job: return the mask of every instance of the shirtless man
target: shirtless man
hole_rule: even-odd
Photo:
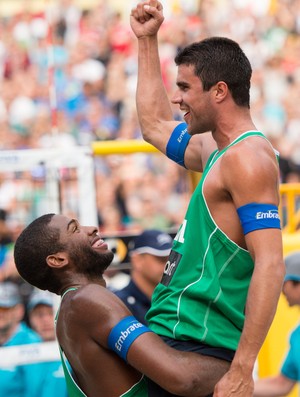
[[[190,45],[180,51],[174,60],[178,68],[176,84],[177,88],[172,98],[172,103],[179,106],[185,122],[181,123],[173,120],[172,109],[164,87],[161,75],[157,34],[164,19],[162,3],[154,0],[139,3],[132,11],[130,20],[132,29],[138,39],[138,64],[137,109],[143,137],[171,159],[191,170],[203,172],[202,177],[192,197],[184,220],[174,240],[173,247],[161,281],[155,289],[150,310],[146,316],[150,329],[163,337],[166,343],[179,349],[196,351],[232,362],[229,370],[217,384],[213,396],[253,396],[253,367],[274,316],[284,277],[284,267],[282,251],[282,238],[278,213],[279,195],[279,171],[276,155],[271,145],[253,123],[250,112],[250,81],[252,72],[250,62],[236,42],[225,38],[213,37]],[[149,397],[172,396],[160,387],[150,383]]]
[[[14,252],[15,261],[18,272],[25,280],[37,288],[59,294],[62,298],[57,320],[57,336],[60,347],[67,384],[69,397],[118,397],[148,397],[147,383],[142,374],[145,374],[171,393],[182,396],[197,397],[206,396],[213,388],[214,383],[228,370],[228,363],[223,360],[216,360],[210,357],[202,357],[198,354],[181,352],[169,347],[154,333],[135,319],[122,301],[106,288],[103,273],[113,259],[113,254],[99,235],[96,227],[81,226],[77,220],[60,215],[47,214],[38,218],[25,228],[16,241]],[[213,375],[208,379],[207,374],[213,366]],[[72,374],[69,372],[65,357],[72,368]]]

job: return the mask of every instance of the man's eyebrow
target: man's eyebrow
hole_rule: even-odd
[[[189,84],[185,82],[181,81],[177,81],[176,84],[178,88],[184,88],[189,87]]]

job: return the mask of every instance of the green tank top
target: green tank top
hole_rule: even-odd
[[[243,134],[220,152],[216,151],[210,156],[200,181],[191,198],[185,218],[174,240],[172,249],[161,281],[156,288],[153,295],[151,307],[146,316],[150,327],[156,334],[179,340],[193,340],[216,347],[221,347],[236,350],[243,326],[245,305],[249,286],[254,267],[253,261],[248,251],[240,247],[230,239],[219,229],[211,215],[204,197],[203,188],[207,176],[214,165],[230,147],[250,136],[260,136],[266,139],[264,135],[257,131],[251,131]]]
[[[60,354],[63,368],[67,387],[68,395],[70,397],[88,397],[81,389],[77,384],[73,377],[71,373],[71,367],[66,358],[61,346],[59,346]],[[139,382],[132,386],[127,392],[123,393],[120,397],[148,397],[147,385],[146,380],[143,375]],[[69,291],[75,290],[78,288],[70,288],[61,296],[61,301]],[[59,307],[55,319],[56,324],[59,314]]]

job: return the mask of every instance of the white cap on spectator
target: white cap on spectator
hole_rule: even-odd
[[[286,270],[285,282],[286,281],[291,280],[300,282],[300,251],[296,251],[286,256],[285,260]]]
[[[22,302],[17,285],[11,282],[4,282],[0,283],[0,307],[5,308],[11,308]]]
[[[92,59],[87,59],[81,63],[74,66],[72,70],[73,77],[81,81],[90,83],[94,83],[98,81],[103,79],[105,75],[105,67],[102,62]]]
[[[24,96],[17,96],[11,103],[9,109],[9,115],[10,123],[14,125],[19,124],[21,124],[31,119],[35,116],[36,112],[36,106],[32,100],[28,97]]]
[[[45,305],[53,308],[54,304],[53,294],[47,291],[35,291],[37,292],[33,292],[33,293],[29,300],[28,305],[28,309],[29,311],[33,310],[36,306],[41,305]]]

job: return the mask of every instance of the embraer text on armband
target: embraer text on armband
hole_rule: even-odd
[[[191,137],[187,131],[187,123],[181,123],[176,126],[171,135],[168,142],[166,147],[166,151],[167,157],[174,161],[181,166],[185,167],[184,161],[184,157],[185,151]]]
[[[243,230],[245,235],[250,232],[256,230],[274,228],[280,229],[280,219],[277,206],[272,204],[256,203],[250,203],[245,205],[238,208],[237,210],[241,223]]]
[[[128,316],[121,320],[111,331],[108,338],[108,347],[116,353],[123,359],[126,361],[127,354],[129,349],[131,345],[138,337],[144,333],[148,332],[152,332],[150,329],[141,323],[133,316]]]

